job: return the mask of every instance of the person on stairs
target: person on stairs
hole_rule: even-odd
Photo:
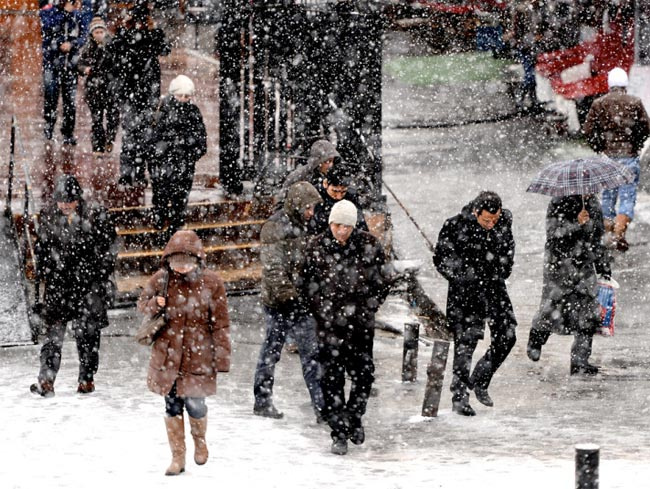
[[[168,322],[153,342],[147,378],[148,387],[152,392],[164,396],[166,409],[165,425],[172,454],[172,461],[165,475],[178,475],[185,470],[185,442],[184,409],[188,413],[191,432],[195,447],[194,460],[197,465],[204,465],[209,457],[206,439],[207,419],[207,408],[204,397],[216,394],[217,372],[229,372],[231,348],[228,309],[224,284],[217,273],[207,268],[205,262],[206,256],[200,238],[192,230],[180,230],[174,234],[164,249],[161,269],[151,277],[138,302],[138,308],[142,313],[152,316],[163,309]],[[162,293],[166,281],[167,293]]]

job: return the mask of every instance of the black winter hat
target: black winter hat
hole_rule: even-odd
[[[67,174],[63,174],[58,179],[55,186],[53,196],[54,201],[59,202],[72,202],[81,200],[83,192],[81,187],[77,180],[74,176]]]

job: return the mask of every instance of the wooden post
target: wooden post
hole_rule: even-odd
[[[404,328],[403,362],[402,367],[402,382],[414,382],[417,378],[417,362],[418,352],[419,330],[419,323],[405,323]]]
[[[581,444],[576,445],[575,468],[575,485],[576,489],[598,489],[599,485],[599,446],[592,444]]]
[[[449,342],[437,339],[434,343],[431,362],[427,369],[427,382],[422,410],[422,416],[429,417],[436,417],[438,412],[447,360],[449,348]]]

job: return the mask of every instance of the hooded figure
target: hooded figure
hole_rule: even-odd
[[[194,92],[194,85],[191,79],[184,75],[179,75],[170,82],[169,95],[162,100],[155,118],[151,142],[152,154],[149,167],[152,183],[152,197],[154,225],[157,229],[161,229],[169,223],[168,237],[185,224],[185,212],[194,177],[196,163],[207,151],[207,135],[205,125],[200,110],[190,99]]]
[[[494,374],[507,357],[516,341],[515,331],[517,324],[505,281],[510,276],[514,262],[515,244],[512,232],[512,213],[503,207],[500,197],[494,192],[484,191],[462,209],[461,213],[447,220],[440,231],[433,259],[436,269],[449,283],[447,299],[447,325],[454,335],[453,379],[450,386],[454,412],[471,417],[476,413],[469,403],[469,389],[473,389],[478,401],[487,406],[494,405],[487,390]],[[483,338],[486,323],[490,329],[490,345],[484,356],[478,361],[470,375],[473,354],[479,340]]]
[[[313,186],[306,182],[297,182],[289,188],[283,209],[273,214],[263,226],[261,232],[262,247],[261,252],[262,272],[261,297],[266,319],[266,332],[257,364],[254,382],[254,414],[265,417],[280,418],[284,415],[276,409],[272,399],[275,366],[279,359],[289,330],[298,345],[305,382],[309,391],[314,410],[319,420],[323,402],[319,381],[319,372],[317,358],[317,345],[313,320],[308,313],[299,290],[299,273],[302,267],[303,253],[307,238],[309,222],[313,216],[315,206],[321,201],[321,197]]]
[[[55,395],[53,387],[60,366],[62,345],[67,323],[72,320],[79,357],[78,393],[89,393],[95,390],[94,377],[99,365],[100,330],[108,326],[107,308],[112,298],[113,287],[111,280],[117,253],[115,228],[106,209],[98,205],[90,205],[82,198],[83,192],[76,178],[70,175],[62,175],[56,182],[52,202],[41,211],[38,221],[39,225],[35,251],[36,279],[45,283],[43,317],[46,339],[41,350],[41,366],[37,383],[31,386],[32,392],[45,396]]]
[[[280,206],[285,198],[287,190],[290,186],[300,181],[310,182],[317,190],[321,188],[323,180],[336,161],[340,159],[340,155],[333,144],[326,140],[318,140],[311,145],[310,154],[305,165],[302,165],[293,170],[286,178],[279,193],[276,198]]]
[[[316,320],[319,349],[319,359],[322,366],[321,387],[324,399],[324,417],[331,429],[332,453],[342,455],[347,454],[347,439],[356,444],[362,444],[366,438],[362,422],[374,377],[373,349],[375,314],[387,296],[392,279],[381,244],[369,233],[356,229],[358,211],[355,205],[347,200],[342,200],[333,205],[329,218],[329,227],[327,231],[310,239],[305,250],[305,257],[301,278],[301,285],[305,303]],[[347,402],[345,398],[345,376],[347,371],[352,380]]]
[[[593,336],[601,322],[599,305],[597,301],[597,274],[609,279],[611,272],[608,253],[602,242],[604,231],[600,206],[597,196],[592,195],[586,196],[575,195],[553,198],[549,204],[546,219],[546,240],[544,262],[543,287],[539,310],[533,320],[528,342],[527,351],[530,360],[539,361],[542,349],[552,332],[563,334],[574,334],[575,338],[571,351],[571,374],[597,374],[598,368],[588,362],[591,353]]]
[[[205,436],[207,425],[207,409],[204,397],[216,394],[217,372],[229,372],[231,347],[229,333],[229,320],[225,288],[223,282],[217,273],[206,268],[205,263],[206,256],[201,241],[192,230],[180,230],[174,234],[164,249],[161,269],[151,277],[138,302],[138,308],[142,313],[152,316],[164,308],[168,324],[159,334],[153,343],[146,384],[152,392],[165,396],[166,412],[165,422],[173,461],[167,470],[166,475],[175,475],[185,470],[184,408],[188,412],[191,430],[195,445],[195,462],[200,465],[206,463],[208,454]],[[162,293],[166,279],[168,284],[166,297]]]

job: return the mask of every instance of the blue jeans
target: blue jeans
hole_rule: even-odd
[[[633,183],[627,184],[616,188],[603,191],[602,196],[602,202],[601,202],[604,219],[614,220],[617,214],[623,214],[627,216],[632,220],[634,217],[634,211],[637,195],[637,189],[640,177],[640,165],[638,157],[629,157],[625,158],[611,158],[626,166],[635,176]],[[618,198],[619,204],[618,213],[616,210],[616,202]]]
[[[312,404],[318,413],[323,409],[323,397],[320,385],[320,365],[318,361],[318,345],[316,335],[314,319],[302,311],[290,308],[280,309],[264,306],[266,321],[266,336],[262,345],[255,373],[254,385],[255,407],[264,407],[272,404],[272,394],[275,365],[280,360],[287,333],[290,331],[298,346],[304,379],[310,394]]]
[[[174,417],[183,414],[183,409],[185,408],[189,416],[196,419],[200,419],[206,416],[207,412],[207,408],[204,397],[177,397],[176,384],[175,382],[170,392],[165,398],[166,414],[170,417]]]

